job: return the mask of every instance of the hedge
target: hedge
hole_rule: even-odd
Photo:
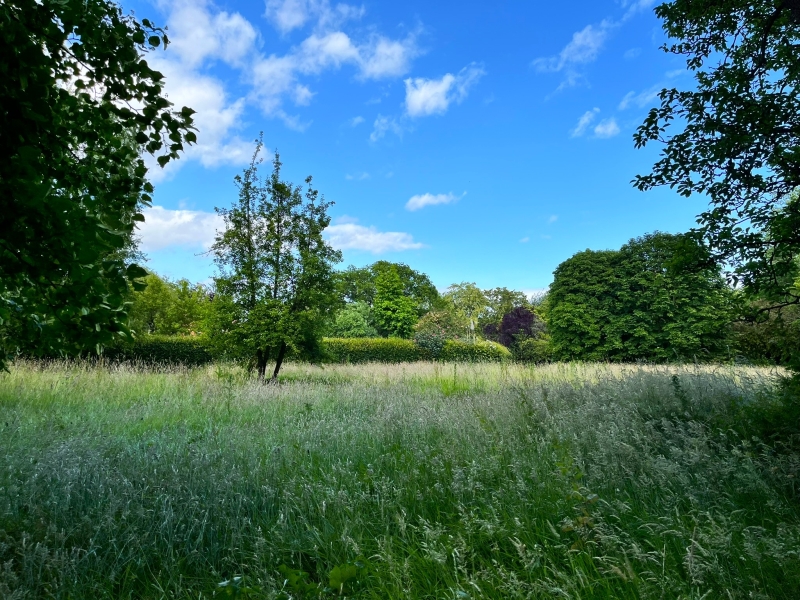
[[[512,359],[512,354],[507,348],[497,343],[489,341],[477,341],[473,343],[451,340],[445,342],[438,360],[449,362],[500,362]]]
[[[390,363],[411,362],[428,359],[427,353],[410,340],[397,338],[322,338],[322,352],[330,362],[347,363],[386,362]]]
[[[202,336],[192,337],[186,337],[159,335],[148,335],[137,338],[134,342],[116,347],[107,349],[104,354],[109,360],[126,361],[133,361],[154,364],[182,364],[188,366],[197,366],[210,363],[213,358],[207,347],[207,342]]]
[[[150,335],[140,337],[132,343],[105,350],[105,355],[109,360],[130,361],[154,364],[181,364],[189,366],[197,366],[210,363],[213,359],[204,336],[188,337]],[[359,363],[374,362],[397,363],[432,359],[430,351],[417,345],[411,340],[396,338],[323,338],[322,350],[326,360],[333,363]],[[438,360],[452,362],[497,362],[512,359],[510,351],[498,343],[480,341],[473,343],[447,340],[439,353]]]

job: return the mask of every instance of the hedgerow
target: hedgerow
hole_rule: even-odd
[[[208,341],[203,336],[189,337],[158,335],[148,335],[139,337],[131,343],[107,349],[104,354],[109,360],[141,362],[151,364],[182,364],[188,366],[198,366],[210,363],[213,359],[208,347]]]
[[[409,340],[398,338],[324,338],[322,342],[322,352],[330,362],[349,363],[385,362],[391,363],[412,362],[429,358],[427,352]]]
[[[487,341],[477,341],[473,343],[453,340],[449,340],[444,343],[439,359],[442,361],[451,362],[500,362],[512,359],[512,355],[508,349],[498,343]]]

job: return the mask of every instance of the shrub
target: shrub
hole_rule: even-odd
[[[431,331],[420,331],[415,334],[414,339],[414,343],[420,348],[429,354],[434,359],[439,358],[447,338],[443,332]]]
[[[513,350],[513,355],[515,359],[521,362],[544,363],[553,360],[553,353],[549,336],[539,338],[526,338],[519,342]]]
[[[512,359],[511,353],[508,349],[497,343],[488,341],[478,341],[471,343],[453,340],[447,340],[444,345],[439,358],[443,361],[454,362],[499,362]]]
[[[148,335],[137,338],[134,342],[116,347],[107,349],[105,355],[108,359],[120,361],[134,361],[152,364],[180,364],[188,366],[197,366],[207,364],[213,360],[209,349],[208,341],[204,336],[188,337],[155,335]]]
[[[428,354],[411,340],[396,338],[323,338],[322,349],[326,359],[332,362],[358,363],[375,362],[411,362],[429,358]]]
[[[355,302],[347,305],[337,313],[335,318],[328,331],[330,337],[335,338],[371,338],[378,337],[378,332],[371,324],[371,311],[370,306],[363,302]]]

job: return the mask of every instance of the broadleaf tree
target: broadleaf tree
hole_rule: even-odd
[[[660,142],[661,154],[650,173],[635,177],[634,185],[644,191],[664,184],[677,189],[681,195],[702,194],[709,198],[710,208],[698,216],[698,232],[711,252],[709,260],[727,264],[730,279],[766,302],[761,305],[763,310],[800,303],[800,292],[792,285],[799,272],[796,258],[800,252],[800,202],[790,194],[800,185],[800,56],[800,0],[675,0],[658,5],[655,10],[670,41],[662,48],[669,53],[684,57],[695,82],[691,89],[668,88],[659,92],[660,106],[653,108],[633,138],[637,147]]]
[[[341,253],[333,249],[322,237],[322,231],[331,223],[327,211],[331,205],[311,185],[311,176],[305,180],[306,189],[280,180],[281,161],[276,151],[271,176],[261,179],[258,172],[263,142],[259,138],[251,163],[235,180],[239,192],[238,199],[229,209],[217,208],[225,223],[225,229],[217,233],[212,249],[220,274],[215,279],[216,293],[211,305],[206,330],[218,352],[247,361],[256,368],[259,380],[265,381],[268,362],[276,362],[270,379],[276,380],[287,352],[314,357],[317,353],[326,320],[337,301],[334,286],[333,265],[341,260]]]
[[[161,166],[178,157],[185,144],[195,142],[191,109],[174,110],[164,91],[164,76],[147,65],[146,54],[169,43],[165,33],[148,21],[124,15],[120,6],[107,0],[18,0],[0,3],[0,41],[3,49],[0,64],[0,213],[4,222],[0,230],[0,366],[18,350],[36,355],[71,354],[100,347],[127,335],[125,299],[130,285],[146,274],[139,266],[126,262],[123,249],[131,243],[135,223],[145,220],[139,208],[151,202],[152,186],[147,180],[143,154],[153,154]]]
[[[556,357],[563,360],[657,361],[729,358],[730,326],[732,318],[732,293],[717,267],[708,267],[707,257],[691,236],[654,233],[631,240],[618,251],[586,251],[578,253],[558,266],[548,296],[547,325]],[[685,256],[695,256],[696,264],[687,265]],[[681,257],[682,264],[675,266],[676,257]],[[695,252],[686,250],[694,244]]]

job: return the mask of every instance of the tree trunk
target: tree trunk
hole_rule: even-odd
[[[277,357],[276,364],[271,380],[273,382],[277,382],[278,373],[282,365],[287,347],[286,343],[282,341]]]
[[[264,383],[266,378],[266,371],[267,363],[269,359],[269,350],[258,349],[256,352],[256,357],[258,374],[258,378],[259,382]]]

